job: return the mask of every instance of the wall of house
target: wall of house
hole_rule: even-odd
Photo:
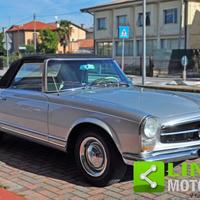
[[[196,2],[189,2],[188,7],[189,12],[188,19],[188,32],[189,48],[196,49],[200,49],[200,3]]]
[[[28,45],[33,44],[34,40],[33,42],[34,38],[34,32],[32,31],[26,31],[24,32],[25,38],[25,45]],[[39,32],[36,32],[37,36],[37,41],[39,38]]]
[[[134,5],[133,3],[133,5],[126,8],[120,8],[109,10],[95,12],[95,25],[96,23],[95,32],[95,39],[108,39],[112,38],[114,34],[114,38],[118,38],[117,16],[123,15],[127,15],[128,19],[128,24],[130,27],[130,38],[133,38],[134,35],[140,37],[141,37],[142,33],[142,27],[137,27],[138,14],[143,11],[142,10],[142,5]],[[181,4],[179,0],[174,0],[176,1],[159,2],[161,3],[155,2],[147,5],[147,12],[151,12],[151,25],[147,27],[147,36],[157,36],[158,30],[160,34],[164,36],[169,35],[178,35],[179,33],[180,26]],[[169,9],[172,8],[177,8],[178,10],[178,23],[176,24],[164,24],[163,13],[165,9]],[[97,27],[97,19],[103,17],[107,18],[106,19],[107,25],[107,29],[105,30],[98,30]],[[113,32],[114,29],[114,33]]]
[[[33,33],[35,32],[31,31],[13,31],[15,32],[10,32],[9,34],[12,40],[12,52],[16,52],[18,51],[20,46],[23,46],[33,44]],[[37,38],[39,34],[40,33],[37,33]]]
[[[23,31],[16,31],[14,32],[10,32],[9,35],[11,37],[12,43],[12,51],[18,52],[17,51],[19,50],[19,46],[22,46],[23,45],[25,40],[24,33]]]
[[[170,48],[174,48],[183,47],[183,26],[183,17],[181,22],[181,16],[182,6],[181,1],[177,0],[173,1],[165,1],[167,2],[159,1],[155,1],[151,3],[147,4],[147,12],[150,12],[150,24],[147,28],[147,49],[149,44],[154,47],[160,49],[161,47],[161,42],[165,46]],[[127,7],[117,8],[113,8],[109,10],[104,10],[95,12],[95,32],[94,37],[95,35],[96,44],[100,42],[108,42],[119,41],[118,36],[117,17],[123,15],[127,15],[127,24],[130,30],[130,36],[129,41],[133,43],[133,56],[135,57],[139,54],[137,49],[139,44],[141,47],[142,33],[142,27],[138,26],[138,16],[143,10],[141,4],[135,3],[133,2],[131,6]],[[164,9],[173,9],[177,7],[177,23],[173,24],[164,24]],[[107,26],[105,30],[98,30],[97,23],[97,18],[106,18],[106,22]],[[113,54],[115,58],[115,45],[113,45]]]
[[[179,35],[180,25],[180,14],[181,12],[180,1],[173,1],[171,2],[164,2],[160,3],[160,7],[159,11],[160,10],[158,18],[159,18],[160,28],[159,27],[160,31],[160,35],[166,36],[167,35]],[[177,8],[178,10],[178,20],[177,24],[164,24],[163,13],[165,9],[174,9],[172,8]]]
[[[126,7],[128,8],[115,9],[113,12],[113,17],[114,33],[114,38],[118,38],[118,31],[117,20],[117,16],[127,15],[127,25],[129,25],[129,31],[130,29],[129,37],[132,38],[133,38],[133,32],[134,32],[132,24],[133,24],[133,7]]]
[[[81,29],[78,27],[73,25],[71,26],[72,28],[72,32],[71,36],[70,41],[75,41],[81,39],[85,39],[86,37],[86,31],[82,29]]]
[[[92,32],[86,32],[86,39],[93,39],[94,37],[94,33]]]
[[[147,26],[147,36],[155,36],[157,35],[158,25],[156,22],[157,22],[158,15],[157,10],[157,6],[159,5],[153,4],[149,4],[147,7],[147,12],[148,12],[152,13],[150,14],[151,19],[150,26]],[[143,11],[143,10],[142,6],[136,6],[134,12],[134,24],[136,24],[135,29],[135,33],[136,37],[141,37],[142,35],[142,27],[137,26],[138,21],[138,17],[139,13],[142,13]]]
[[[70,39],[71,43],[70,41],[69,45],[67,45],[66,50],[66,52],[72,52],[78,49],[78,47],[76,43],[74,43],[78,40],[86,39],[86,31],[76,26],[72,25],[72,31]],[[63,53],[63,45],[62,47],[60,43],[58,44],[57,53]]]
[[[156,66],[159,66],[163,64],[164,68],[167,68],[172,50],[173,49],[184,49],[184,3],[180,0],[168,0],[164,1],[156,0],[149,1],[147,3],[147,12],[150,12],[150,24],[147,28],[147,48],[148,56],[155,58],[159,62],[157,62]],[[139,13],[143,12],[143,8],[141,3],[136,2],[132,2],[126,8],[124,4],[121,7],[113,6],[108,9],[102,10],[94,11],[95,25],[94,29],[95,47],[95,53],[109,52],[108,56],[112,56],[116,59],[121,63],[121,55],[118,50],[117,54],[116,48],[120,49],[118,45],[121,40],[118,37],[117,16],[123,15],[127,15],[127,24],[130,30],[130,37],[127,41],[131,50],[132,54],[125,56],[125,64],[130,65],[139,66],[141,63],[140,57],[142,56],[142,28],[138,24],[138,17]],[[189,15],[188,24],[188,39],[187,43],[189,48],[200,48],[200,1],[189,0],[189,6],[188,11]],[[165,24],[164,17],[164,9],[177,9],[177,22],[173,23]],[[106,19],[107,26],[105,30],[98,30],[97,25],[97,19],[105,17]],[[112,55],[111,55],[109,49],[111,43],[112,49]],[[107,50],[103,51],[104,45]]]
[[[20,46],[29,45],[33,44],[34,36],[34,31],[26,31],[22,30],[24,31],[17,31],[9,32],[10,37],[11,37],[13,42],[12,47],[12,51],[14,52],[18,51],[18,47]],[[72,26],[72,33],[70,39],[70,41],[75,41],[79,40],[87,38],[86,37],[86,32],[85,30],[74,25],[70,25]],[[63,53],[63,48],[59,43],[58,46],[57,53]],[[73,44],[71,44],[67,46],[66,51],[71,51],[71,49],[74,49]],[[39,41],[39,31],[36,32],[37,36],[37,41]]]
[[[106,11],[96,12],[95,15],[95,25],[96,25],[94,29],[95,33],[94,35],[95,39],[108,39],[112,38],[113,34],[113,11],[111,10],[107,11],[106,9]],[[103,18],[105,17],[106,19],[106,30],[98,30],[97,23],[98,18]]]

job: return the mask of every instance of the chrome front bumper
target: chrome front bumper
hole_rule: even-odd
[[[124,153],[123,156],[124,162],[129,165],[131,165],[135,162],[133,161],[163,161],[167,163],[168,162],[185,161],[183,160],[194,159],[200,157],[200,146],[192,146],[194,147],[190,147],[184,148],[174,149],[159,151],[145,152],[140,154]]]

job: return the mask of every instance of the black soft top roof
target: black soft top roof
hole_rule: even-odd
[[[35,54],[37,55],[31,55],[23,57],[22,60],[27,61],[42,61],[42,62],[47,59],[54,58],[70,58],[68,59],[73,58],[71,59],[76,58],[85,58],[83,59],[88,58],[110,58],[105,56],[103,57],[104,56],[99,56],[92,54],[37,54],[39,55]]]
[[[35,54],[37,55],[32,55],[26,56],[16,61],[11,64],[8,70],[5,74],[0,80],[0,88],[5,88],[9,87],[12,81],[14,76],[15,76],[19,69],[22,64],[28,62],[43,62],[47,59],[54,58],[75,58],[73,59],[78,58],[89,58],[87,59],[92,58],[110,58],[108,57],[104,57],[91,54]]]

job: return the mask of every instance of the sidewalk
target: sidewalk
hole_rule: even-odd
[[[0,183],[8,188],[7,190],[14,192],[29,200],[104,200],[117,200],[121,199],[126,200],[162,200],[166,199],[175,200],[186,200],[199,195],[198,191],[195,193],[191,191],[185,192],[170,192],[166,189],[164,193],[133,193],[133,183],[132,166],[129,167],[126,176],[122,182],[103,188],[94,187],[86,182],[79,170],[77,168],[73,159],[64,153],[56,150],[33,143],[11,136],[4,136],[0,143]],[[175,170],[179,174],[182,169],[178,165]],[[200,165],[200,159],[192,161]],[[12,200],[23,200],[21,199],[9,199]],[[9,200],[7,199],[0,199],[1,200]],[[190,176],[185,178],[191,178]],[[199,177],[195,178],[199,180]]]
[[[173,77],[162,78],[152,77],[146,77],[145,86],[142,85],[142,77],[140,76],[134,76],[132,75],[128,77],[133,81],[134,85],[141,87],[149,88],[153,89],[168,90],[177,91],[188,92],[199,93],[200,91],[200,80],[196,79],[188,79],[187,81],[183,81],[181,78]]]

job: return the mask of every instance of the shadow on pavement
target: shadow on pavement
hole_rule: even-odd
[[[85,187],[91,187],[84,179],[81,173],[77,168],[74,159],[67,154],[51,148],[47,147],[15,137],[9,135],[5,135],[0,142],[0,161],[12,167],[39,175],[61,180],[77,185]],[[132,180],[132,167],[128,166],[127,172],[122,182],[124,182]]]

